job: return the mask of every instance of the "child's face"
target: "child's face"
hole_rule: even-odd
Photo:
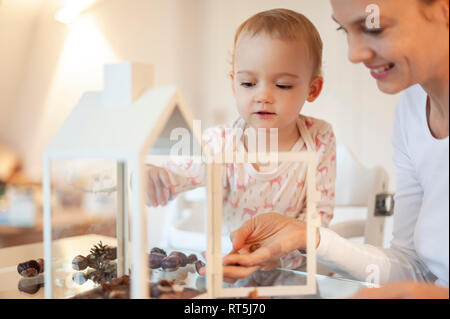
[[[317,77],[312,80],[312,60],[305,44],[301,41],[285,41],[273,38],[263,33],[252,37],[247,34],[241,35],[236,47],[234,62],[234,69],[231,75],[233,90],[240,115],[252,128],[276,128],[280,130],[292,128],[296,123],[297,118],[306,100],[312,102],[319,94],[322,87],[322,77]]]

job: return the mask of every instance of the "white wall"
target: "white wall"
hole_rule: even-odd
[[[203,121],[204,127],[231,122],[237,116],[228,77],[230,57],[235,28],[249,16],[259,11],[276,7],[284,7],[302,12],[316,24],[323,37],[325,45],[324,69],[326,82],[323,94],[314,104],[306,105],[304,109],[305,114],[325,119],[333,125],[339,143],[347,144],[366,166],[383,165],[391,177],[391,190],[395,184],[390,141],[396,96],[388,96],[380,93],[365,67],[350,64],[347,60],[347,46],[344,34],[336,32],[336,26],[331,19],[331,8],[328,1],[290,0],[101,0],[69,27],[53,20],[58,0],[17,1],[38,4],[30,5],[28,12],[8,9],[8,4],[17,0],[5,0],[0,9],[0,18],[9,17],[8,27],[24,31],[18,33],[15,46],[10,44],[10,32],[5,35],[2,18],[0,21],[0,70],[7,70],[8,77],[0,74],[0,127],[0,139],[8,140],[23,155],[29,175],[40,178],[41,151],[83,93],[88,90],[102,90],[103,63],[130,60],[155,64],[156,85],[177,85],[198,119]],[[2,85],[10,78],[9,86]]]
[[[41,2],[38,0],[3,0],[0,4],[0,139],[7,143],[15,143],[15,138],[12,132],[14,128],[15,109],[20,90],[20,85],[22,80],[26,75],[26,66],[30,53],[28,49],[29,43],[32,39],[34,35],[33,31],[36,24],[36,19],[41,7]]]

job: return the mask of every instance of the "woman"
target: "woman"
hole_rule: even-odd
[[[381,284],[395,283],[379,289],[363,290],[357,297],[404,298],[420,297],[448,298],[449,266],[449,176],[448,172],[449,100],[449,0],[381,0],[376,2],[380,10],[380,27],[373,28],[366,24],[367,17],[366,8],[374,2],[370,0],[331,0],[334,20],[339,24],[339,30],[346,32],[349,46],[349,59],[355,63],[363,63],[368,67],[380,90],[389,94],[404,92],[396,112],[393,141],[395,152],[394,160],[397,168],[397,189],[393,239],[389,250],[352,242],[345,239],[328,229],[320,228],[317,234],[317,257],[320,262],[337,271],[359,280],[366,280],[370,274],[367,270],[376,269]],[[246,223],[232,235],[233,247],[241,254],[230,254],[224,258],[224,275],[229,281],[245,277],[259,269],[270,270],[279,257],[295,249],[306,250],[306,225],[302,222],[273,213],[258,216]],[[257,241],[262,247],[250,254],[247,247]]]

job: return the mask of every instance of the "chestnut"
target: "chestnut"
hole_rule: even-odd
[[[182,298],[185,299],[191,299],[199,295],[201,293],[197,290],[192,288],[186,287],[185,287],[182,292]]]
[[[197,261],[197,256],[194,254],[190,254],[187,258],[187,262],[188,264],[192,264],[196,262],[194,261]]]
[[[119,290],[113,290],[109,293],[108,298],[111,299],[127,299],[129,296],[127,291]]]
[[[159,284],[157,283],[150,283],[150,296],[154,298],[158,298],[160,297],[162,293],[159,287]]]
[[[103,282],[101,285],[101,287],[103,291],[103,292],[108,293],[112,291],[113,291],[113,289],[117,286],[115,286],[110,282]]]
[[[113,274],[117,272],[117,264],[113,261],[105,260],[103,263],[102,267],[104,272],[109,274]]]
[[[173,292],[173,288],[174,282],[172,281],[170,281],[163,279],[158,281],[158,287],[161,293],[169,293]]]
[[[195,264],[195,267],[198,274],[200,274],[199,271],[201,268],[205,267],[205,262],[204,264],[201,260],[197,260],[194,264]]]
[[[182,267],[186,266],[187,262],[187,257],[184,253],[176,251],[174,251],[168,256],[178,256],[180,264],[178,264]]]
[[[21,279],[18,284],[18,287],[19,291],[24,292],[28,294],[34,294],[38,292],[41,286],[41,284],[36,283],[26,279]]]
[[[172,255],[167,257],[166,257],[162,260],[161,265],[161,267],[165,270],[172,271],[177,269],[180,265],[180,257],[177,255]]]
[[[155,247],[151,249],[150,253],[159,253],[165,256],[167,256],[167,254],[163,249],[156,247]]]
[[[149,256],[149,264],[151,269],[156,269],[160,267],[164,258],[166,258],[166,256],[158,252],[152,252]]]
[[[130,277],[127,275],[125,275],[120,278],[122,278],[122,282],[121,284],[125,285],[129,285],[130,283]]]
[[[39,273],[43,273],[44,271],[44,260],[41,258],[39,258],[36,260],[39,265],[40,269]]]
[[[87,261],[87,266],[91,267],[92,268],[98,269],[99,268],[99,264],[97,260],[97,258],[94,254],[90,254],[86,257]]]
[[[113,260],[117,259],[117,249],[116,247],[108,246],[105,249],[106,254],[105,259],[109,260]]]
[[[115,287],[119,286],[120,285],[128,285],[129,283],[129,276],[125,275],[121,276],[123,277],[113,278],[111,281],[111,285]]]
[[[72,261],[72,268],[75,270],[82,270],[86,269],[88,265],[88,261],[87,258],[81,255],[77,255]]]
[[[29,261],[22,263],[20,263],[17,267],[18,272],[21,276],[26,277],[32,277],[38,275],[40,271],[40,266],[38,262],[34,260],[29,260]]]
[[[96,270],[92,269],[91,269],[87,271],[86,276],[89,279],[95,282],[101,277],[100,272]]]

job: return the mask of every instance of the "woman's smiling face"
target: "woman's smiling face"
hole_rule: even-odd
[[[375,2],[371,0],[331,0],[333,11],[333,18],[346,33],[349,47],[349,59],[354,63],[364,63],[370,70],[371,75],[376,79],[379,89],[386,93],[395,94],[415,84],[423,84],[434,79],[437,73],[442,72],[442,61],[448,60],[448,9],[446,14],[442,0],[428,6],[417,0],[379,0]],[[372,28],[365,23],[371,12],[366,11],[369,5],[378,4],[380,16],[380,27]]]

